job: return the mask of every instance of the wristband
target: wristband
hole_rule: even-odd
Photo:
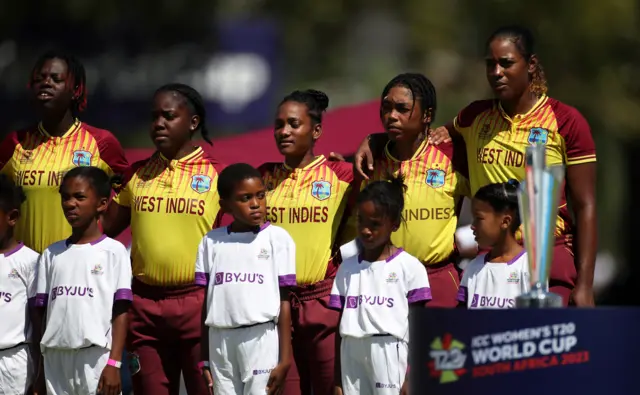
[[[210,365],[208,361],[202,361],[198,363],[197,366],[199,369],[208,368],[209,368]]]
[[[108,358],[107,365],[112,366],[116,368],[120,369],[122,365],[122,363],[121,361],[117,361],[113,359],[109,359]]]

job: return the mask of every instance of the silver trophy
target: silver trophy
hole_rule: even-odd
[[[548,284],[555,240],[556,220],[558,212],[558,208],[565,171],[563,165],[546,167],[545,145],[537,145],[527,147],[525,155],[525,180],[520,185],[518,193],[520,215],[522,220],[524,244],[527,254],[530,276],[530,290],[516,298],[516,308],[540,308],[559,307],[563,305],[561,296],[550,292]]]

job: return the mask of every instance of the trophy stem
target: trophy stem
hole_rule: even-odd
[[[559,308],[563,307],[562,296],[549,292],[548,287],[537,281],[532,287],[531,291],[521,295],[516,298],[516,308]]]

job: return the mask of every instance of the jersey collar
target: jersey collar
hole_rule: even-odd
[[[413,160],[418,158],[422,156],[426,151],[428,146],[429,146],[428,140],[425,136],[425,138],[413,155],[409,160]],[[390,147],[391,141],[389,141],[385,146],[385,147],[384,151],[387,158],[395,162],[403,162],[393,156],[390,151]]]
[[[529,117],[530,115],[534,113],[539,109],[546,103],[548,99],[547,95],[543,94],[538,100],[535,104],[527,113],[523,114],[516,114],[513,118],[508,115],[503,108],[500,102],[498,100],[498,109],[503,117],[511,122],[518,122]]]
[[[271,222],[267,221],[253,232],[255,234],[259,233],[265,229],[271,224],[269,223]],[[227,228],[227,234],[230,234],[235,233],[237,232],[232,232],[231,227],[231,225],[228,225]]]
[[[297,170],[302,171],[310,170],[318,167],[323,164],[326,160],[326,159],[324,155],[319,155],[309,164],[303,168],[299,169],[294,169],[283,163],[283,168],[288,171],[293,171]]]
[[[519,253],[513,258],[508,262],[505,263],[508,265],[510,265],[514,263],[523,256],[526,251],[524,248],[520,253]],[[484,257],[484,263],[492,263],[490,262],[489,261],[489,253],[486,253]]]
[[[24,247],[24,244],[21,242],[19,242],[16,247],[11,250],[6,252],[6,253],[0,255],[2,255],[6,258],[14,254]]]
[[[403,248],[398,248],[392,255],[386,258],[384,262],[387,263],[388,263],[398,256],[404,251]],[[362,254],[358,254],[358,263],[362,263],[364,260],[362,256]]]
[[[71,126],[60,138],[64,138],[69,136],[76,132],[76,131],[80,129],[81,123],[77,117],[74,122]],[[47,132],[42,123],[43,122],[39,122],[37,126],[38,131],[44,136],[49,138],[53,137]]]
[[[198,146],[193,152],[179,159],[175,159],[171,160],[165,157],[162,153],[158,151],[158,154],[162,161],[169,163],[184,163],[192,161],[201,157],[204,151],[202,148]]]

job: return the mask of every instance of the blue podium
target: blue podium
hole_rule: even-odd
[[[426,308],[411,311],[410,320],[410,382],[411,394],[445,395],[472,394],[552,395],[559,394],[606,394],[627,395],[640,394],[640,309],[631,308],[475,310]]]

